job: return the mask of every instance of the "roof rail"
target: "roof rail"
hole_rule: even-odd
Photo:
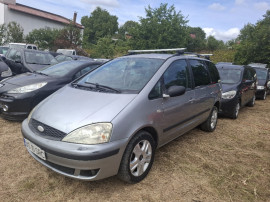
[[[190,52],[185,52],[181,54],[195,57],[201,57],[209,60],[211,55],[212,56],[214,55],[212,54],[201,54]]]
[[[173,48],[171,49],[160,49],[144,50],[128,50],[129,55],[139,53],[146,53],[161,52],[168,52],[175,51],[180,54],[184,53],[184,50],[186,50],[186,48]]]

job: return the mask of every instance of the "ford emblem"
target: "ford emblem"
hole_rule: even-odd
[[[40,132],[44,132],[44,128],[42,126],[38,126],[37,128]]]

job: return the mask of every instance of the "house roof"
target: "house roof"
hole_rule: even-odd
[[[71,20],[62,16],[58,15],[48,12],[34,8],[17,3],[15,4],[8,4],[8,8],[14,10],[25,13],[36,16],[47,19],[58,22],[65,24],[70,24]],[[84,28],[81,24],[77,23],[76,22],[75,26],[81,29],[85,29]]]

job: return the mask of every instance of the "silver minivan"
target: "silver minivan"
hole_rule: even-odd
[[[62,88],[39,104],[22,124],[22,132],[24,139],[24,143],[29,153],[40,163],[56,172],[72,178],[84,180],[97,180],[116,175],[121,179],[130,183],[138,182],[145,178],[151,168],[154,158],[156,149],[198,126],[203,130],[211,132],[215,130],[217,122],[217,116],[220,105],[221,95],[221,87],[219,74],[214,64],[208,60],[192,55],[185,55],[180,48],[177,54],[156,54],[151,53],[137,54],[135,50],[129,55],[117,58],[108,62],[96,69]]]

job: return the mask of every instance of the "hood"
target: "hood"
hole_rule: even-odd
[[[32,84],[39,83],[45,81],[49,81],[47,80],[51,77],[47,76],[38,74],[30,73],[23,73],[25,74],[20,74],[16,76],[9,78],[6,80],[5,81],[6,85],[11,84],[17,86],[17,87],[24,86]]]
[[[1,73],[4,71],[8,70],[9,67],[8,66],[6,63],[0,60],[0,75],[1,77]]]
[[[266,79],[262,79],[258,80],[258,86],[265,86],[266,84]]]
[[[66,133],[69,133],[74,130],[83,126],[88,125],[92,123],[105,122],[111,122],[114,118],[118,114],[136,97],[136,94],[119,94],[107,93],[95,92],[84,90],[74,88],[69,85],[67,85],[50,96],[38,105],[32,115],[32,118],[43,123]]]
[[[222,84],[222,89],[223,93],[233,90],[236,90],[237,92],[239,83],[235,84]]]

